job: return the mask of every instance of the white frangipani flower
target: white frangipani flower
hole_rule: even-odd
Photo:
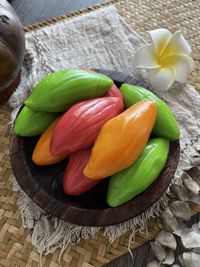
[[[153,44],[143,46],[137,50],[134,56],[134,68],[142,68],[147,70],[149,75],[149,80],[152,86],[156,90],[161,91],[168,90],[175,81],[181,82],[185,83],[188,76],[194,68],[195,65],[193,59],[189,56],[191,53],[191,49],[189,45],[185,39],[180,31],[176,31],[173,35],[166,29],[157,29],[149,32]]]

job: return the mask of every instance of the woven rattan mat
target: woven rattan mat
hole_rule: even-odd
[[[157,28],[164,27],[173,32],[178,29],[181,29],[184,35],[189,41],[192,47],[193,51],[192,55],[195,60],[196,68],[190,77],[189,81],[196,89],[200,90],[200,46],[199,23],[200,6],[199,1],[173,0],[162,1],[158,0],[151,1],[147,0],[123,0],[121,1],[112,1],[66,15],[51,19],[25,28],[26,32],[54,23],[87,13],[107,5],[110,3],[115,3],[120,14],[133,29],[148,40],[148,36],[147,31]],[[23,228],[19,210],[16,203],[19,196],[17,192],[13,193],[11,189],[14,178],[11,168],[9,158],[9,127],[10,109],[7,103],[0,106],[0,266],[25,267],[33,267],[38,266],[39,260],[39,256],[32,245],[29,231]],[[83,240],[77,245],[68,247],[61,259],[61,263],[58,262],[59,250],[50,255],[43,257],[43,266],[58,267],[56,266],[85,267],[102,266],[127,252],[128,239],[128,235],[125,235],[111,245],[108,242],[100,233],[89,240]],[[152,239],[158,233],[159,229],[154,221],[149,222],[149,232],[148,236],[142,235],[137,235],[136,240],[131,248],[138,247],[148,240]],[[194,205],[192,213],[196,213],[200,211],[200,207]]]

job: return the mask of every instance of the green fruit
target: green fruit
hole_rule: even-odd
[[[169,147],[169,142],[167,139],[159,138],[154,138],[149,141],[146,146],[144,150],[136,161],[129,167],[117,173],[111,177],[109,182],[107,196],[107,201],[108,205],[112,207],[116,207],[121,205],[130,200],[148,188],[158,177],[164,167],[168,157]]]
[[[31,95],[25,102],[26,106],[33,110],[43,111],[48,112],[60,112],[65,111],[71,106],[75,103],[84,100],[97,97],[104,95],[107,90],[112,86],[113,82],[110,78],[102,74],[94,72],[89,72],[84,70],[76,69],[68,69],[53,73],[42,79],[34,89]]]
[[[50,113],[30,110],[29,108],[25,106],[20,112],[17,117],[15,121],[15,123],[13,131],[16,135],[25,136],[33,136],[42,134],[48,127],[58,115],[59,114],[54,113]]]
[[[172,141],[179,139],[180,135],[180,131],[179,126],[176,120],[176,119],[168,105],[162,100],[154,94],[148,90],[144,88],[136,86],[129,85],[127,84],[123,84],[120,89],[121,92],[124,98],[124,100],[126,107],[129,107],[134,104],[140,101],[145,99],[152,100],[157,104],[157,117],[155,125],[153,131],[153,135],[160,137],[166,138]]]

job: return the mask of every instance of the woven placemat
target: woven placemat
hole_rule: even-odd
[[[185,1],[175,1],[169,0],[165,3],[159,0],[151,1],[145,0],[139,1],[126,0],[122,1],[111,1],[96,6],[48,20],[26,27],[25,31],[30,31],[64,20],[98,9],[111,3],[115,3],[120,14],[130,26],[148,40],[147,31],[157,28],[165,27],[173,32],[178,29],[182,30],[184,35],[189,41],[193,50],[192,56],[195,59],[196,67],[189,79],[190,82],[195,88],[200,90],[200,38],[198,32],[198,19],[200,8],[198,1],[187,2]],[[38,266],[40,258],[36,250],[32,245],[29,231],[23,228],[19,210],[16,203],[19,196],[17,192],[13,193],[11,189],[14,178],[11,168],[9,158],[9,131],[10,109],[7,103],[0,107],[0,266],[20,266],[33,267]],[[127,252],[128,242],[128,235],[124,235],[112,244],[108,244],[108,240],[100,234],[99,234],[88,240],[82,240],[78,245],[70,246],[66,249],[65,253],[62,255],[60,264],[58,260],[59,254],[58,250],[52,254],[47,256],[43,256],[43,266],[58,267],[56,266],[85,267],[102,266]],[[148,235],[138,234],[132,248],[138,247],[147,241],[155,237],[159,230],[156,222],[152,220],[149,224],[149,231]],[[193,213],[200,212],[200,206],[193,206]]]

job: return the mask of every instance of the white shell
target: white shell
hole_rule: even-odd
[[[193,229],[188,228],[183,230],[182,229],[181,235],[181,239],[182,243],[185,248],[195,248],[200,247],[200,234],[195,232],[194,230],[193,232]]]
[[[175,231],[172,233],[178,236],[181,236],[183,230],[186,229],[191,229],[187,227],[187,225],[182,222],[179,223],[179,228]]]
[[[160,267],[160,263],[156,260],[152,260],[154,261],[148,263],[146,267]]]
[[[196,253],[192,252],[187,252],[183,253],[183,258],[184,266],[187,267],[199,267],[200,265],[200,255]]]
[[[178,229],[172,233],[174,234],[180,237],[181,237],[181,236],[184,230],[185,231],[187,229],[191,229],[186,227],[184,228],[182,228]]]
[[[164,230],[162,230],[156,238],[155,241],[161,245],[165,247],[167,247],[173,250],[175,250],[177,246],[176,240],[173,235],[173,234],[170,233]]]
[[[178,221],[177,221],[175,217],[167,212],[164,211],[163,213],[162,211],[161,218],[164,225],[165,229],[171,232],[176,231],[179,227]]]
[[[189,201],[195,203],[196,204],[200,204],[200,195],[196,195],[192,192],[190,190],[189,195]]]
[[[188,189],[183,186],[183,185],[174,184],[170,187],[170,191],[180,200],[183,201],[187,201],[189,200],[189,196]]]
[[[198,183],[193,180],[189,178],[185,178],[187,179],[184,179],[183,183],[185,186],[186,187],[192,192],[196,195],[198,195],[200,190],[200,185],[199,187]]]
[[[195,233],[200,233],[199,225],[200,221],[199,223],[193,224],[192,227],[193,231],[197,232]]]
[[[199,187],[200,185],[200,167],[199,169],[196,165],[195,167],[192,167],[189,171],[189,176],[188,174],[187,178],[192,178],[197,184],[198,182]]]
[[[169,265],[173,264],[175,260],[174,251],[170,249],[167,250],[167,251],[165,260],[161,263],[168,265]]]
[[[185,178],[191,178],[195,181],[200,185],[200,168],[199,168],[196,166],[195,166],[191,168],[186,174]]]
[[[175,217],[181,220],[189,221],[191,217],[191,212],[190,208],[188,204],[182,201],[174,201],[170,204],[170,208],[172,212]]]
[[[156,258],[161,262],[165,259],[166,255],[166,252],[164,248],[159,244],[155,242],[150,242],[151,248],[152,249],[154,253]]]

